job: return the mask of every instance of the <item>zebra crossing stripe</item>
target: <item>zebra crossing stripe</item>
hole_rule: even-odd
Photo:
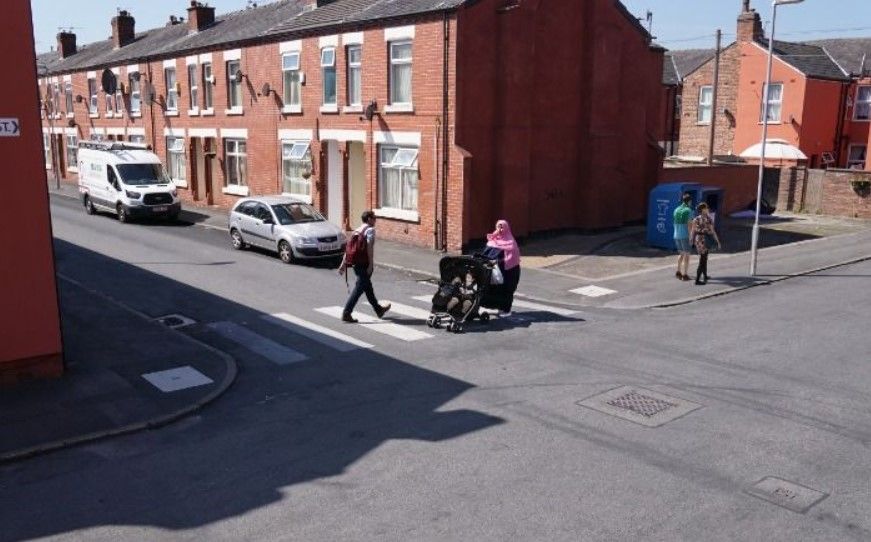
[[[531,302],[517,299],[514,299],[513,306],[528,309],[548,312],[566,317],[577,314],[578,311]],[[420,296],[413,296],[413,299],[423,302],[431,303],[432,299],[432,295],[422,295]]]
[[[216,322],[208,324],[208,327],[230,341],[234,342],[278,365],[287,365],[303,361],[309,358],[303,354],[285,346],[232,322]]]
[[[432,335],[408,326],[400,325],[365,314],[359,313],[354,313],[354,317],[358,320],[358,326],[390,336],[408,342],[431,338]],[[342,317],[343,308],[338,306],[315,308],[317,312],[339,319]]]
[[[388,314],[388,319],[390,314],[394,313],[419,320],[424,321],[431,315],[430,311],[392,301],[383,301],[382,304],[391,303],[391,308]]]
[[[264,315],[260,317],[266,321],[282,327],[339,351],[346,352],[363,348],[373,348],[373,345],[329,328],[303,319],[287,313],[277,313],[272,315]]]

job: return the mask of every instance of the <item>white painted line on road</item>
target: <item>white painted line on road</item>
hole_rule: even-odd
[[[214,383],[211,379],[195,369],[189,366],[184,366],[166,370],[143,374],[142,377],[161,391],[167,393]]]
[[[304,354],[262,336],[244,327],[231,322],[214,322],[207,326],[224,337],[244,347],[278,365],[287,365],[309,359]]]
[[[569,292],[593,298],[600,297],[617,293],[617,291],[593,285],[588,286],[574,289]]]
[[[430,311],[396,302],[386,300],[381,302],[384,304],[391,303],[391,310],[387,313],[388,317],[392,313],[394,313],[423,321],[427,320],[431,314]]]
[[[419,296],[413,296],[412,298],[416,300],[430,304],[432,303],[433,295],[421,295]]]
[[[431,338],[432,335],[410,327],[396,324],[364,314],[358,313],[352,314],[358,321],[358,326],[378,332],[408,342]],[[330,307],[323,307],[315,309],[316,311],[338,319],[342,317],[343,307],[335,306]]]
[[[263,319],[269,322],[280,326],[339,351],[346,352],[362,348],[373,348],[373,345],[329,328],[286,313],[279,313],[271,315],[262,315]]]
[[[574,310],[526,301],[515,299],[513,303],[513,306],[534,310],[548,312],[562,316],[571,316],[577,314],[578,311]],[[413,296],[413,299],[423,302],[430,303],[432,302],[432,296],[427,296]]]

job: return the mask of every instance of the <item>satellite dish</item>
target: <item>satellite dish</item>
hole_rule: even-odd
[[[80,94],[77,94],[75,98],[76,103],[81,103],[84,101],[84,97]]]
[[[131,76],[134,81],[139,82],[141,77],[141,74],[137,71],[138,72],[133,72]]]
[[[242,82],[244,75],[241,70],[237,70],[234,75],[234,78],[235,82],[240,83]]]
[[[261,95],[264,96],[268,96],[271,92],[271,88],[270,84],[267,82],[263,84],[261,91]]]
[[[366,107],[364,112],[364,116],[366,120],[371,121],[378,112],[377,107],[377,100],[372,100]]]
[[[101,77],[101,81],[103,89],[107,94],[114,94],[117,89],[117,80],[115,75],[112,71],[107,68],[103,70]]]

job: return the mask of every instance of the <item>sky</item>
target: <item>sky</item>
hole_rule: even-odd
[[[165,25],[171,15],[186,16],[187,0],[80,0],[76,2],[68,0],[31,0],[37,52],[45,52],[55,45],[58,28],[72,28],[80,45],[106,39],[111,35],[110,21],[118,8],[127,9],[136,18],[136,29],[143,30]],[[735,39],[736,18],[741,9],[742,0],[621,0],[635,16],[643,18],[648,10],[653,12],[653,32],[657,42],[671,49],[714,48],[714,33],[719,28],[724,32],[724,45]],[[871,0],[806,0],[800,4],[781,6],[778,10],[776,37],[789,41],[799,41],[843,37],[871,37]],[[209,0],[209,4],[215,8],[218,14],[245,8],[249,0]],[[751,6],[760,12],[765,22],[769,21],[771,1],[767,0],[752,0]],[[552,2],[581,2],[586,0],[546,0]],[[270,0],[259,0],[262,5]]]

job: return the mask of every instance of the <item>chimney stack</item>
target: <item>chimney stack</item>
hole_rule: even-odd
[[[62,31],[57,34],[57,50],[59,53],[61,58],[66,58],[77,53],[76,36],[74,33],[66,31]]]
[[[765,40],[764,29],[760,15],[755,10],[750,8],[750,0],[742,0],[742,11],[738,18],[737,33],[737,42],[756,42]]]
[[[215,8],[209,6],[196,0],[191,0],[190,6],[187,10],[188,16],[189,32],[193,33],[198,32],[210,26],[214,23],[215,15]]]
[[[111,22],[112,28],[112,37],[115,50],[121,48],[135,40],[135,20],[127,10],[120,10],[116,16],[112,18]]]

